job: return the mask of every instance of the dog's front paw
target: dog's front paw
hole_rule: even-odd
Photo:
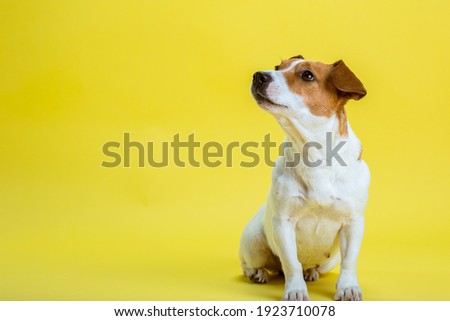
[[[285,290],[284,294],[282,298],[283,301],[308,301],[310,300],[307,289],[307,286],[301,274],[297,274],[286,278]]]
[[[362,292],[360,287],[358,286],[351,286],[353,287],[339,288],[341,289],[338,288],[337,292],[334,297],[334,300],[339,301],[361,301],[362,299]]]
[[[286,291],[283,296],[282,299],[282,301],[310,301],[309,294],[308,296],[307,290],[295,290],[293,291]]]

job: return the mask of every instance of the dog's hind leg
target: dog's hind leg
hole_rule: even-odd
[[[304,271],[303,272],[304,280],[307,281],[317,281],[319,278],[319,273],[317,269],[315,268],[310,268]]]
[[[279,262],[273,254],[267,242],[262,223],[265,207],[264,205],[249,222],[245,228],[241,237],[239,256],[240,254],[241,265],[244,275],[248,277],[252,282],[259,283],[266,283],[269,279],[269,275],[268,270],[278,271]]]

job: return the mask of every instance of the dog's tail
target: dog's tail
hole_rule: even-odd
[[[341,259],[340,252],[338,251],[329,261],[317,268],[317,271],[320,273],[325,273],[330,271],[333,269],[340,263]]]

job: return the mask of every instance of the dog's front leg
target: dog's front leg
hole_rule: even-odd
[[[362,300],[362,292],[358,282],[356,269],[357,261],[363,236],[364,228],[364,217],[361,215],[353,220],[350,224],[344,225],[339,232],[341,257],[342,257],[341,263],[340,274],[337,283],[337,292],[334,298],[336,300],[357,301]]]
[[[297,252],[295,228],[293,224],[290,222],[288,217],[276,217],[272,220],[274,232],[274,239],[277,250],[282,266],[283,272],[285,276],[285,291],[282,300],[297,301],[309,301],[309,298],[306,284],[303,277],[303,271],[302,266],[297,257]]]

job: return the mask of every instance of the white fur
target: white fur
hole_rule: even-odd
[[[367,200],[370,175],[366,163],[358,158],[361,148],[359,140],[348,124],[348,136],[342,137],[339,133],[339,123],[337,117],[326,118],[313,115],[304,103],[303,98],[290,91],[282,74],[304,60],[297,60],[287,69],[279,71],[268,71],[274,80],[269,84],[266,92],[269,99],[280,106],[275,106],[266,102],[259,105],[273,114],[287,135],[287,141],[292,142],[294,148],[285,150],[284,155],[279,158],[273,171],[272,183],[267,202],[248,223],[241,238],[240,257],[244,274],[256,282],[267,282],[269,275],[266,271],[283,272],[285,276],[285,291],[282,300],[309,300],[305,279],[310,280],[317,280],[319,274],[331,270],[340,262],[341,269],[337,284],[336,300],[360,300],[362,297],[356,274],[356,265],[363,234],[364,217],[363,215]],[[301,153],[307,142],[319,142],[324,148],[320,149],[310,148],[309,161],[324,160],[320,167],[308,167],[302,162],[294,168],[286,167],[286,159],[293,160],[293,153]],[[342,141],[346,142],[338,153],[348,166],[342,166],[335,161],[328,167],[325,162],[326,131],[333,133],[333,146]]]

